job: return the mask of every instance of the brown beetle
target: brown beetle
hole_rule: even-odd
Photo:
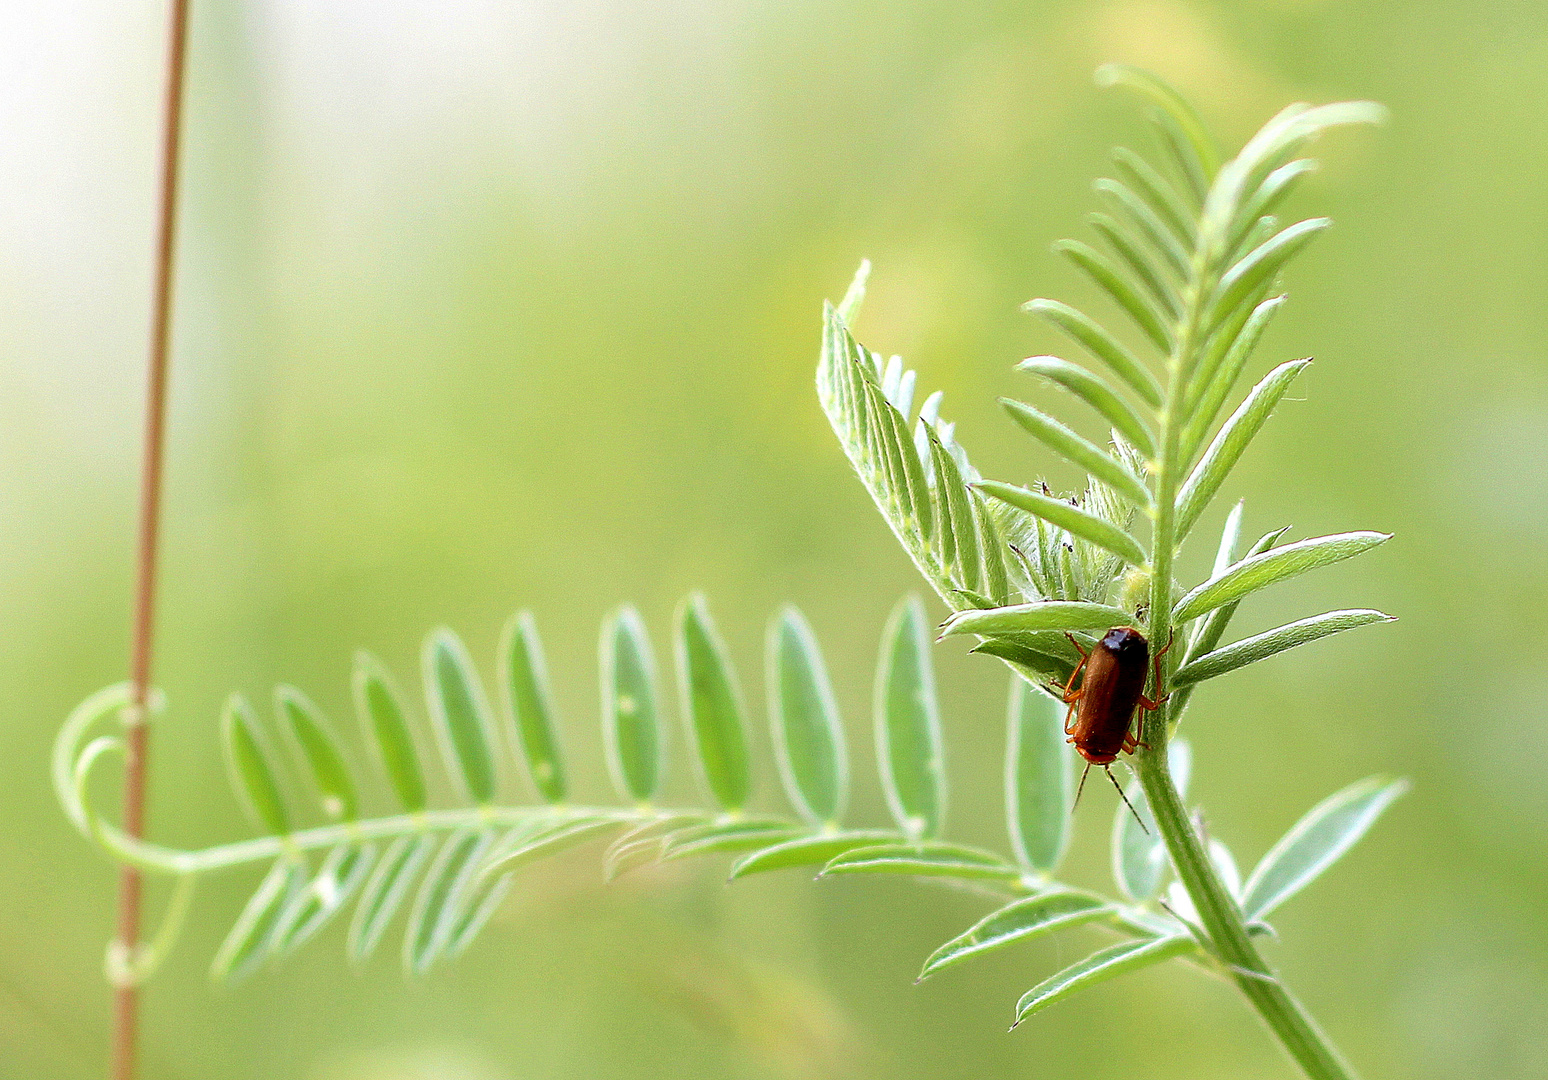
[[[1148,640],[1134,627],[1116,627],[1109,629],[1088,654],[1071,634],[1066,635],[1082,657],[1064,688],[1052,687],[1069,707],[1064,728],[1068,740],[1087,761],[1076,796],[1077,805],[1090,765],[1102,766],[1122,797],[1122,789],[1109,768],[1121,753],[1131,753],[1145,745],[1132,729],[1136,711],[1158,709],[1168,696],[1160,694],[1161,660],[1171,643],[1150,658]],[[1147,669],[1154,669],[1154,690],[1159,696],[1153,700],[1144,695]],[[1079,688],[1074,683],[1084,673]]]

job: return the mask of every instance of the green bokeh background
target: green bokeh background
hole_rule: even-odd
[[[881,820],[866,718],[876,635],[913,573],[843,461],[812,392],[821,300],[839,295],[862,255],[877,264],[859,335],[917,367],[987,475],[1070,480],[1003,418],[997,394],[1038,395],[1010,367],[1060,342],[1016,308],[1034,294],[1094,301],[1048,243],[1078,230],[1110,145],[1144,138],[1132,101],[1093,88],[1091,69],[1114,58],[1155,68],[1185,90],[1232,147],[1286,101],[1374,97],[1394,110],[1389,128],[1331,136],[1294,208],[1339,222],[1290,273],[1291,299],[1257,361],[1318,357],[1236,475],[1250,533],[1381,528],[1398,536],[1378,553],[1266,593],[1237,616],[1243,633],[1334,606],[1381,606],[1403,620],[1278,658],[1204,691],[1187,720],[1211,828],[1250,862],[1314,800],[1372,771],[1408,774],[1416,788],[1345,862],[1283,913],[1270,957],[1368,1077],[1539,1077],[1548,1052],[1547,637],[1538,628],[1548,582],[1548,8],[1524,3],[1128,0],[1024,3],[560,0],[392,3],[195,3],[158,678],[173,706],[154,736],[152,833],[191,846],[248,834],[224,781],[215,720],[222,696],[292,680],[342,718],[352,649],[367,645],[408,675],[420,635],[442,622],[463,633],[488,674],[502,620],[528,605],[543,628],[579,789],[604,795],[594,697],[596,624],[613,603],[637,601],[657,640],[679,596],[704,588],[758,710],[763,620],[782,600],[804,606],[828,652],[859,776],[852,819]],[[414,982],[386,956],[349,971],[337,928],[278,969],[231,988],[211,987],[205,968],[254,875],[233,873],[201,891],[190,930],[146,995],[145,1076],[375,1080],[550,1078],[1288,1078],[1295,1074],[1231,989],[1175,964],[1102,987],[1004,1033],[1017,994],[1102,939],[1081,930],[912,985],[923,956],[987,910],[972,896],[907,884],[770,875],[725,889],[718,867],[696,866],[601,884],[594,850],[535,868],[467,958]],[[98,2],[0,7],[0,601],[5,629],[0,658],[0,1076],[98,1077],[108,1029],[100,956],[111,926],[112,869],[64,824],[46,784],[47,747],[71,705],[124,673],[152,205],[161,5]],[[938,647],[956,838],[1004,847],[998,813],[1005,671],[950,644]],[[1095,788],[1080,810],[1072,876],[1104,885],[1112,794]],[[766,739],[759,738],[762,806],[776,806]],[[671,790],[692,795],[679,737]]]

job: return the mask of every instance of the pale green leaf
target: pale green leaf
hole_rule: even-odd
[[[395,794],[405,809],[413,813],[424,809],[427,803],[426,789],[418,751],[406,718],[407,714],[401,696],[384,667],[369,653],[362,651],[356,654],[352,683],[356,711],[369,743],[375,750]]]
[[[1181,308],[1181,300],[1169,276],[1145,254],[1142,241],[1124,225],[1105,213],[1096,212],[1089,215],[1087,219],[1145,287],[1158,309],[1167,320],[1175,320]]]
[[[1240,601],[1232,601],[1209,612],[1195,628],[1191,635],[1181,667],[1215,649],[1239,606]],[[1173,685],[1170,717],[1177,718],[1181,716],[1198,684],[1192,683],[1180,686]],[[1223,535],[1221,548],[1217,552],[1215,567],[1210,580],[1217,578],[1234,564],[1235,536],[1230,538],[1231,542],[1228,550]],[[1267,551],[1273,547],[1289,528],[1285,527],[1270,532],[1261,537],[1247,553],[1248,557]]]
[[[376,851],[374,845],[341,844],[330,850],[312,879],[287,903],[277,919],[270,950],[277,954],[295,949],[315,934],[346,904],[364,881],[374,863]]]
[[[1005,783],[1006,815],[1013,853],[1025,868],[1049,874],[1059,865],[1069,840],[1073,791],[1072,756],[1068,749],[1063,729],[1066,705],[1017,676],[1011,677]]]
[[[1169,864],[1169,858],[1164,841],[1143,788],[1136,777],[1126,788],[1127,806],[1121,800],[1116,808],[1111,839],[1112,870],[1115,880],[1124,896],[1137,903],[1146,903],[1158,895]],[[1180,796],[1186,798],[1191,775],[1191,749],[1186,740],[1174,738],[1168,746],[1168,766]]]
[[[750,791],[751,781],[742,696],[724,646],[717,632],[702,594],[695,593],[684,599],[676,613],[675,653],[681,702],[689,744],[694,749],[705,789],[721,808],[731,812],[742,808]]]
[[[908,596],[895,607],[884,630],[874,692],[874,711],[878,766],[890,810],[903,831],[912,838],[931,838],[939,834],[945,809],[946,779],[940,723],[924,608],[916,596]]]
[[[1173,88],[1150,72],[1124,64],[1108,63],[1098,68],[1095,77],[1098,85],[1104,87],[1123,86],[1136,91],[1158,108],[1184,137],[1187,156],[1186,172],[1201,194],[1218,167],[1218,154],[1204,124],[1190,104]]]
[[[983,588],[977,523],[971,507],[969,491],[953,458],[934,428],[925,428],[930,444],[935,477],[936,517],[940,523],[941,562],[949,571],[954,570],[953,583],[965,589],[976,592]]]
[[[619,795],[643,803],[656,796],[664,770],[664,752],[654,659],[644,628],[636,609],[625,605],[604,620],[601,641],[601,689],[603,729],[609,768]]]
[[[787,605],[770,621],[766,641],[766,667],[772,743],[788,799],[805,820],[817,825],[836,823],[842,816],[847,796],[848,782],[847,752],[839,713],[818,644],[800,610]]]
[[[927,877],[946,877],[967,880],[999,881],[1005,883],[1018,882],[1023,874],[1020,868],[1005,862],[993,852],[958,845],[928,842],[887,844],[849,850],[828,861],[818,876],[846,874],[896,874]]]
[[[1286,362],[1273,369],[1253,389],[1227,420],[1210,444],[1178,493],[1176,504],[1175,527],[1178,539],[1185,537],[1215,494],[1226,477],[1288,389],[1292,381],[1312,361],[1301,359]]]
[[[269,955],[269,946],[280,915],[289,901],[303,887],[306,877],[305,864],[287,857],[282,857],[274,863],[254,894],[250,897],[232,928],[215,954],[211,970],[212,978],[219,981],[240,979],[258,968]]]
[[[342,749],[328,722],[317,708],[300,690],[287,684],[275,688],[274,701],[278,724],[287,732],[305,760],[325,814],[332,820],[352,820],[357,816],[358,800],[355,782],[346,764]]]
[[[1027,941],[1056,931],[1105,919],[1115,910],[1097,896],[1071,891],[1054,891],[1016,901],[988,915],[964,933],[942,945],[927,960],[919,976],[919,981],[963,960],[1019,942]]]
[[[530,612],[522,611],[513,616],[503,630],[499,648],[499,682],[501,703],[510,737],[526,763],[530,780],[541,797],[549,803],[562,802],[567,794],[567,785],[558,736],[556,714],[550,691],[544,655],[535,622]]]
[[[1156,455],[1154,437],[1145,422],[1127,401],[1122,398],[1103,380],[1082,366],[1051,356],[1036,356],[1022,361],[1016,368],[1052,381],[1083,400],[1100,414],[1147,458]]]
[[[1361,839],[1386,808],[1410,787],[1407,780],[1375,776],[1363,779],[1322,801],[1297,822],[1264,857],[1243,887],[1243,913],[1248,920],[1263,918],[1317,877]]]
[[[259,824],[275,835],[290,832],[290,820],[271,753],[266,739],[250,706],[240,694],[233,693],[226,701],[221,718],[221,726],[231,782],[248,811]]]
[[[479,804],[491,803],[496,795],[496,775],[493,730],[489,708],[471,658],[461,640],[449,628],[441,627],[429,633],[422,650],[422,670],[428,711],[451,781],[460,794]]]
[[[1109,605],[1072,601],[1037,601],[1028,603],[984,610],[972,609],[958,612],[949,617],[941,628],[940,637],[962,634],[1000,635],[1024,632],[1108,629],[1133,622],[1133,614]]]
[[[409,893],[419,873],[435,847],[435,837],[429,834],[400,835],[388,847],[376,864],[361,893],[351,924],[347,941],[347,951],[351,960],[360,961],[371,955],[387,927]]]
[[[1229,315],[1258,289],[1274,278],[1281,268],[1316,235],[1331,224],[1328,218],[1303,220],[1287,227],[1261,243],[1223,274],[1210,302],[1207,326],[1216,325]]]
[[[994,481],[981,481],[976,486],[986,494],[1048,521],[1072,534],[1115,554],[1135,567],[1145,565],[1146,556],[1138,541],[1116,525],[1067,501],[1012,485]]]
[[[1199,947],[1189,934],[1126,942],[1110,946],[1065,969],[1027,992],[1018,1003],[1013,1028],[1029,1016],[1081,990],[1124,974],[1145,968],[1194,951]]]
[[[1244,511],[1244,500],[1239,500],[1231,510],[1223,527],[1212,569],[1211,576],[1218,576],[1231,566],[1236,560],[1236,551],[1239,542]]]
[[[1150,246],[1165,259],[1171,272],[1181,280],[1187,280],[1189,273],[1191,255],[1171,232],[1158,214],[1136,193],[1125,184],[1109,178],[1100,178],[1092,185],[1096,191],[1108,196],[1125,210],[1144,235]]]
[[[1162,396],[1160,385],[1148,369],[1121,343],[1089,316],[1061,302],[1048,299],[1034,299],[1023,305],[1025,310],[1040,315],[1057,326],[1102,361],[1145,401],[1153,407],[1159,407]],[[1099,256],[1084,245],[1078,245],[1073,241],[1065,241],[1063,250],[1100,260]],[[1159,347],[1164,350],[1168,347],[1163,334]]]
[[[769,820],[742,820],[679,830],[664,839],[661,857],[663,861],[719,853],[747,851],[764,848],[804,835],[807,831],[788,822]]]
[[[508,894],[514,880],[514,874],[506,874],[489,882],[470,887],[460,901],[460,911],[448,935],[442,954],[449,959],[461,954],[488,922]]]
[[[1180,461],[1192,461],[1271,319],[1284,304],[1286,297],[1282,294],[1261,300],[1250,309],[1243,308],[1213,335],[1196,371],[1191,376],[1183,412],[1187,418],[1180,439]]]
[[[1166,323],[1167,313],[1156,306],[1102,254],[1084,243],[1074,240],[1060,240],[1054,246],[1054,250],[1070,259],[1119,304],[1163,356],[1170,351],[1172,344],[1170,331]],[[1141,368],[1142,376],[1149,376],[1149,371]],[[1105,335],[1112,344],[1118,344],[1110,336]]]
[[[623,824],[615,817],[589,817],[568,819],[537,830],[518,828],[498,846],[485,862],[480,875],[486,877],[494,873],[513,870],[578,845],[619,827]]]
[[[836,314],[846,325],[852,322],[858,314],[865,296],[867,282],[872,269],[871,261],[867,259],[861,262],[842,300],[836,310]]]
[[[406,970],[418,974],[427,970],[443,950],[455,925],[461,893],[471,885],[479,869],[483,855],[495,838],[490,830],[458,830],[447,836],[421,883],[411,910],[404,941],[403,962]]]
[[[1390,539],[1390,534],[1371,532],[1352,532],[1306,539],[1244,558],[1220,575],[1210,579],[1185,595],[1173,608],[1173,623],[1182,623],[1267,586],[1316,568],[1355,556]]]
[[[1020,426],[1055,452],[1075,464],[1141,509],[1148,508],[1152,501],[1149,490],[1129,468],[1103,449],[1079,435],[1058,421],[1034,408],[1013,399],[1001,398],[1000,403]]]
[[[729,872],[729,879],[734,880],[751,874],[786,868],[825,864],[837,855],[854,848],[897,842],[900,838],[897,832],[874,830],[826,833],[814,836],[799,837],[774,844],[746,856],[734,863]]]
[[[1112,156],[1125,180],[1151,207],[1185,248],[1193,244],[1197,227],[1195,217],[1173,185],[1140,155],[1124,147],[1113,149]]]
[[[1176,687],[1210,679],[1284,651],[1336,633],[1377,622],[1393,621],[1392,617],[1372,609],[1350,609],[1329,612],[1293,622],[1214,650],[1189,662],[1173,675],[1171,685]]]

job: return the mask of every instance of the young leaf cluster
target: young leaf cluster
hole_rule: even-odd
[[[956,471],[934,470],[933,411],[908,424],[915,377],[896,356],[885,364],[850,333],[870,267],[863,266],[843,305],[827,310],[817,390],[841,444],[902,545],[951,609],[941,636],[967,635],[1034,685],[1066,688],[1078,700],[1081,657],[1109,627],[1134,625],[1166,661],[1152,695],[1163,703],[1140,728],[1140,773],[1126,794],[1136,813],[1116,820],[1113,838],[1114,873],[1128,902],[1158,899],[1170,860],[1181,879],[1164,903],[1173,923],[1171,940],[1124,942],[1096,954],[1028,994],[1023,1014],[1093,981],[1201,948],[1230,972],[1310,1076],[1346,1078],[1347,1068],[1262,962],[1250,938],[1276,882],[1295,878],[1289,869],[1263,865],[1243,885],[1227,849],[1202,837],[1185,812],[1186,751],[1167,740],[1194,691],[1203,682],[1326,636],[1389,618],[1359,607],[1323,612],[1227,643],[1226,633],[1239,605],[1264,588],[1362,553],[1390,538],[1379,532],[1352,532],[1284,542],[1285,529],[1273,530],[1242,550],[1243,506],[1228,513],[1208,578],[1193,584],[1176,579],[1175,557],[1309,359],[1286,359],[1240,393],[1254,351],[1284,300],[1279,283],[1291,259],[1330,224],[1324,217],[1282,221],[1279,214],[1315,163],[1304,154],[1312,140],[1332,127],[1379,121],[1384,111],[1370,102],[1287,106],[1223,164],[1196,113],[1170,87],[1141,70],[1109,65],[1097,80],[1138,92],[1151,106],[1159,159],[1121,148],[1113,153],[1114,173],[1094,185],[1106,205],[1088,219],[1096,241],[1064,240],[1055,245],[1122,318],[1115,325],[1065,302],[1038,297],[1024,306],[1067,340],[1071,353],[1028,358],[1018,366],[1039,387],[1072,397],[1086,419],[1072,424],[1041,403],[1002,398],[1008,416],[1042,448],[1087,474],[1084,492],[1059,494],[1042,481],[1028,485],[977,479],[960,451]],[[1317,820],[1365,820],[1363,807],[1384,806],[1400,786],[1372,780],[1316,808],[1299,836],[1318,834]],[[938,521],[954,505],[972,506],[979,522],[969,560]],[[1003,565],[1009,595],[977,586],[976,566]],[[998,912],[969,938],[996,939],[1007,918]],[[1077,430],[1094,420],[1109,432],[1100,442]]]

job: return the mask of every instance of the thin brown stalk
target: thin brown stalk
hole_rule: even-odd
[[[131,680],[133,711],[127,733],[122,823],[124,830],[134,837],[143,836],[148,742],[147,710],[150,694],[157,564],[163,473],[166,392],[172,304],[172,288],[188,0],[172,0],[166,61],[158,216],[140,496],[136,587],[131,650]],[[120,875],[114,972],[115,977],[111,1077],[115,1080],[133,1080],[136,1071],[139,995],[132,963],[140,937],[141,875],[137,868],[125,864]]]

